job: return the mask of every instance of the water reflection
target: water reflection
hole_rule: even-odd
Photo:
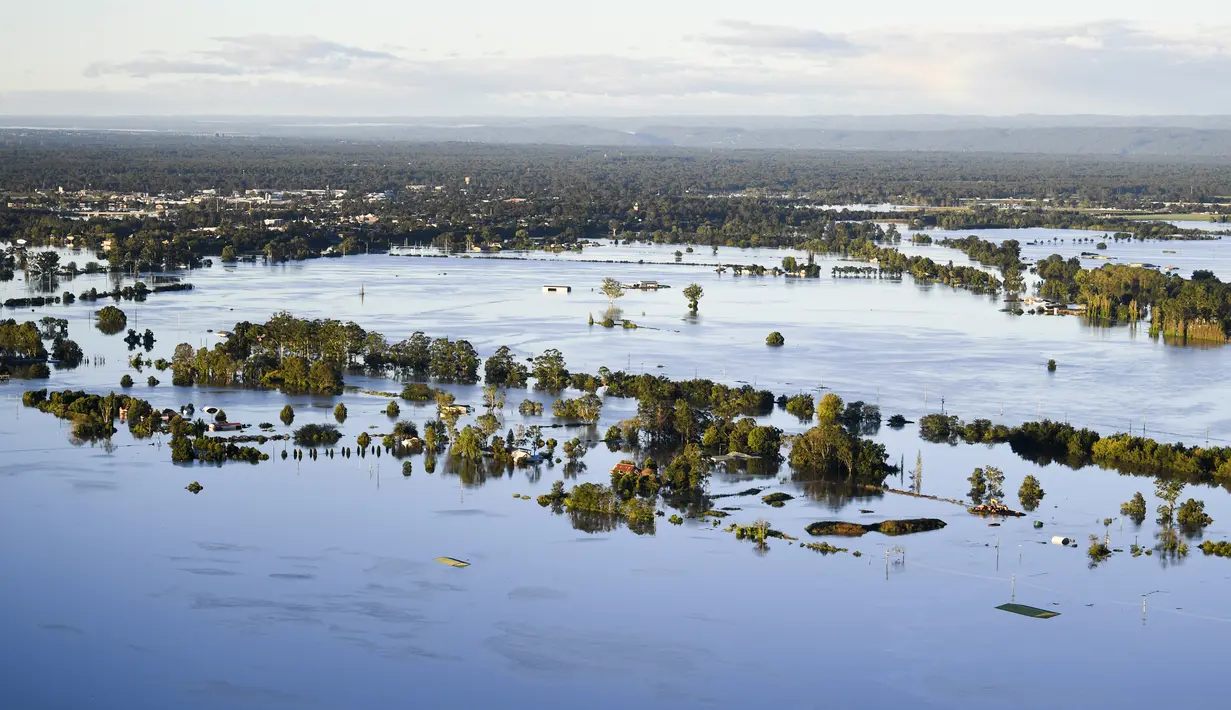
[[[812,500],[822,504],[831,511],[837,512],[847,507],[854,501],[862,502],[882,499],[885,494],[866,482],[842,476],[817,476],[813,474],[799,474],[792,472],[791,481],[799,486],[803,493]]]

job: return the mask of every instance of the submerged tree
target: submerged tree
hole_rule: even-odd
[[[97,314],[97,328],[105,334],[112,335],[120,332],[126,327],[127,323],[126,314],[120,309],[114,306],[108,305],[99,310]]]
[[[1121,514],[1131,519],[1135,524],[1140,525],[1143,523],[1147,515],[1147,507],[1145,499],[1141,492],[1136,492],[1130,501],[1122,504],[1120,507]]]
[[[284,425],[290,426],[293,422],[295,417],[294,409],[288,404],[283,407],[280,413],[280,419]]]
[[[488,384],[483,387],[483,396],[485,408],[493,412],[502,411],[506,402],[506,393],[493,384]]]
[[[615,300],[621,297],[625,294],[625,290],[619,281],[610,277],[603,279],[600,291],[609,298],[610,306],[613,310]]]
[[[1191,498],[1179,506],[1176,515],[1177,522],[1185,532],[1193,534],[1213,523],[1213,519],[1205,511],[1205,503]]]
[[[1166,556],[1173,558],[1186,556],[1188,551],[1187,543],[1182,540],[1176,525],[1176,503],[1185,486],[1183,481],[1170,481],[1159,478],[1156,482],[1156,496],[1163,502],[1156,508],[1157,516],[1157,521],[1161,529],[1157,536],[1159,540],[1158,550]]]
[[[1032,475],[1027,475],[1018,491],[1019,500],[1026,511],[1030,512],[1035,510],[1045,494],[1038,479]]]
[[[699,302],[704,295],[703,288],[696,283],[692,283],[683,289],[683,295],[688,300],[690,310],[694,313],[698,312]]]
[[[987,492],[987,481],[984,469],[980,467],[975,468],[968,480],[971,486],[968,494],[974,504],[981,504]]]
[[[818,421],[822,424],[836,424],[844,410],[844,403],[840,396],[834,393],[828,393],[822,397],[817,406],[817,411]]]
[[[464,459],[471,461],[477,461],[482,458],[487,438],[476,428],[471,426],[466,426],[461,431],[452,446],[452,452]]]
[[[987,497],[999,501],[1004,497],[1003,487],[1005,479],[1005,475],[1001,469],[989,465],[985,469],[987,484]]]
[[[536,381],[535,388],[556,392],[566,388],[569,383],[569,373],[563,355],[559,350],[553,348],[545,351],[540,355],[534,358],[532,362],[532,373]]]

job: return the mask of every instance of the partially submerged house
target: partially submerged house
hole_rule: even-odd
[[[516,465],[531,465],[541,463],[545,458],[540,454],[533,453],[524,449],[518,448],[511,453],[511,460]]]
[[[634,462],[625,460],[618,463],[611,469],[611,474],[614,475],[618,474],[620,475],[639,474],[640,471]]]

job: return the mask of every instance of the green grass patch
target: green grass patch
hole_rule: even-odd
[[[762,497],[763,502],[773,507],[779,508],[783,507],[786,502],[794,499],[794,497],[789,494],[782,492],[776,492]]]
[[[945,527],[946,523],[938,519],[924,518],[916,519],[890,520],[865,525],[856,523],[837,521],[821,521],[808,525],[805,531],[814,536],[835,536],[856,537],[861,536],[869,532],[879,532],[885,535],[896,536],[941,529]]]

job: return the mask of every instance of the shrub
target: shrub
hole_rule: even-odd
[[[147,385],[151,387],[156,387],[159,383],[158,379],[151,374],[147,379]]]
[[[405,385],[400,396],[402,400],[421,402],[425,402],[433,400],[435,396],[435,390],[431,387],[425,384],[419,383],[410,383]]]
[[[591,424],[596,423],[601,415],[602,401],[597,395],[588,393],[576,399],[559,399],[554,402],[552,408],[553,415],[560,418],[578,419]]]
[[[358,435],[357,439],[357,443],[358,447],[362,450],[366,450],[369,446],[371,442],[371,439],[367,432],[363,432]]]
[[[335,425],[310,423],[302,426],[295,430],[293,437],[294,443],[298,446],[332,446],[340,440],[341,436]]]
[[[815,407],[814,398],[809,394],[800,394],[790,397],[786,402],[785,407],[786,411],[802,420],[811,420],[813,416]]]
[[[412,475],[413,467],[413,463],[409,460],[404,460],[402,464],[402,474],[404,477],[408,477]]]
[[[1198,546],[1206,556],[1212,555],[1222,557],[1231,557],[1231,542],[1225,541],[1205,541]]]
[[[125,313],[115,306],[108,305],[98,311],[96,324],[99,330],[106,334],[111,335],[119,332],[125,329],[127,324],[127,319]]]
[[[288,404],[283,407],[279,415],[280,419],[284,425],[289,426],[293,423],[295,416],[293,408]]]
[[[1176,516],[1179,525],[1187,530],[1195,530],[1203,528],[1211,524],[1213,520],[1205,511],[1205,503],[1191,498],[1179,506]]]
[[[889,427],[899,429],[905,426],[907,422],[906,418],[900,414],[894,414],[888,418],[887,423]]]
[[[1027,475],[1019,488],[1018,497],[1026,511],[1031,511],[1035,510],[1045,494],[1037,478],[1032,475]]]
[[[762,497],[763,502],[773,507],[783,507],[786,501],[793,500],[794,497],[789,494],[782,492],[776,492]]]
[[[348,413],[347,409],[344,404],[340,403],[334,408],[334,418],[339,424],[344,423],[347,417]]]
[[[1138,525],[1142,524],[1147,515],[1147,508],[1145,499],[1141,492],[1136,492],[1133,497],[1129,502],[1123,503],[1120,507],[1121,514],[1129,518]]]
[[[774,331],[767,336],[766,341],[766,345],[774,347],[779,347],[785,345],[785,340],[782,334],[778,331]]]
[[[1101,540],[1096,536],[1090,535],[1090,545],[1087,553],[1092,567],[1111,556],[1112,552],[1110,548]]]
[[[122,388],[129,388],[133,386],[133,380],[130,374],[126,374],[122,376],[120,383]]]
[[[397,418],[400,414],[400,407],[396,401],[390,401],[385,410],[385,414],[392,418]]]
[[[942,443],[946,442],[953,443],[959,435],[959,422],[957,417],[936,413],[924,415],[919,421],[921,438],[932,443]]]
[[[860,524],[838,521],[821,521],[809,525],[805,528],[808,533],[815,536],[821,536],[830,535],[854,537],[862,536],[868,532],[867,528]]]
[[[1047,365],[1047,370],[1050,372],[1055,372],[1057,368],[1057,362],[1053,359],[1049,359]]]

